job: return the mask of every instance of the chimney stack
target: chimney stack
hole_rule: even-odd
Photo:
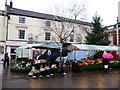
[[[12,0],[10,2],[10,8],[12,8],[13,4]]]

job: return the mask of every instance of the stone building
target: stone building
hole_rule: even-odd
[[[60,34],[59,33],[61,32],[59,32],[62,27],[60,26],[61,22],[63,24],[64,22],[65,26],[65,32],[68,32],[63,34],[68,34],[70,31],[71,33],[67,39],[66,38],[66,43],[71,43],[69,42],[76,43],[85,43],[85,36],[87,36],[87,32],[90,32],[92,24],[88,22],[78,21],[80,20],[75,20],[67,18],[54,15],[53,15],[42,13],[32,11],[24,10],[16,8],[13,8],[10,3],[10,7],[9,5],[5,6],[8,8],[5,10],[0,10],[0,35],[0,53],[4,53],[5,51],[9,53],[9,56],[14,59],[15,57],[16,51],[15,51],[18,46],[25,44],[38,43],[42,42],[53,43],[57,42],[60,43],[60,39],[57,35],[56,33]],[[59,31],[54,31],[56,29]],[[74,31],[72,30],[74,27]]]

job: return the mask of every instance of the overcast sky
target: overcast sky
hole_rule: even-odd
[[[52,5],[55,5],[62,2],[63,3],[66,5],[71,2],[75,2],[80,3],[80,1],[84,2],[87,10],[87,21],[91,22],[90,21],[93,19],[91,18],[95,15],[96,11],[99,16],[100,14],[100,16],[103,20],[102,24],[105,26],[107,25],[111,25],[116,23],[116,21],[118,14],[118,3],[120,0],[12,0],[13,2],[13,7],[22,9],[27,10],[35,11],[39,12],[44,13],[45,10],[49,10]],[[4,10],[4,8],[5,0],[0,0],[0,10]],[[7,0],[8,4],[10,1],[11,0]]]

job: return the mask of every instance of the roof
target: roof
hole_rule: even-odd
[[[7,12],[8,14],[15,15],[25,16],[30,17],[42,19],[45,19],[57,21],[63,21],[68,22],[75,23],[83,25],[92,26],[92,23],[87,22],[78,20],[71,19],[59,16],[48,14],[36,12],[32,11],[26,10],[15,8],[9,8],[9,10]]]
[[[94,50],[107,51],[118,51],[119,49],[119,47],[117,46],[105,46],[97,45],[93,45],[79,44],[71,44],[76,47],[80,50]]]

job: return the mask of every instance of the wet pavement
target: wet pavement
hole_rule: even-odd
[[[0,90],[2,89],[2,78],[3,66],[1,62],[0,63]]]
[[[2,88],[115,88],[120,90],[120,68],[112,69],[108,71],[110,72],[105,72],[102,70],[98,70],[92,71],[94,70],[79,72],[81,73],[73,73],[69,72],[65,75],[61,74],[54,75],[48,78],[49,77],[45,77],[34,79],[33,78],[28,76],[27,74],[23,74],[12,72],[10,72],[9,68],[5,68],[7,69],[3,69],[3,71],[2,76],[3,74],[2,83]]]

